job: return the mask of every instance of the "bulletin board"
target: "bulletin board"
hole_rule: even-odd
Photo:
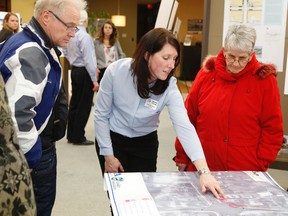
[[[224,21],[223,31],[223,35],[226,35],[228,28],[231,24],[245,24],[252,25],[256,30],[257,34],[257,38],[255,48],[257,59],[265,63],[273,63],[276,67],[278,72],[283,72],[284,55],[285,39],[286,28],[287,10],[287,0],[240,0],[225,0]],[[223,44],[224,42],[224,36],[223,38]]]

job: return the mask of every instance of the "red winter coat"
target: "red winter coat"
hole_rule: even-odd
[[[185,102],[185,105],[191,122],[195,127],[201,142],[209,168],[213,171],[224,171],[222,170],[239,171],[247,170],[254,171],[266,171],[269,166],[275,159],[282,144],[283,136],[283,124],[281,107],[280,102],[280,96],[276,78],[276,68],[272,65],[259,63],[254,55],[251,60],[242,71],[237,74],[231,74],[226,71],[226,64],[222,49],[217,57],[211,57],[206,60],[203,67],[198,73]],[[178,139],[176,139],[175,147],[177,152],[175,159],[176,162],[188,164],[188,171],[195,171],[196,169],[185,153]]]

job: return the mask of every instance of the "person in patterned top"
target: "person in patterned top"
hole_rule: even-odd
[[[9,106],[11,110],[13,123],[16,129],[20,147],[24,153],[30,169],[31,173],[37,208],[37,215],[46,216],[50,216],[52,211],[56,196],[56,190],[57,160],[55,143],[65,134],[67,118],[66,116],[67,106],[65,95],[62,90],[62,68],[59,57],[61,53],[58,47],[65,48],[68,44],[70,39],[75,36],[80,19],[80,11],[86,8],[87,4],[86,0],[37,0],[35,3],[34,14],[32,18],[22,31],[9,38],[2,47],[0,53],[0,72],[5,83],[5,87],[9,101]],[[60,116],[58,109],[61,105],[64,114]]]
[[[29,168],[26,160],[24,155],[19,146],[15,130],[11,116],[11,112],[10,110],[2,76],[0,75],[0,147],[0,215],[7,215],[32,216],[36,215],[36,207],[35,200]]]

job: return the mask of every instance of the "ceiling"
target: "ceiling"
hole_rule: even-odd
[[[162,0],[137,0],[138,4],[142,4],[153,3],[159,2]]]

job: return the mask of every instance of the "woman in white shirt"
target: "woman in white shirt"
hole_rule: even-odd
[[[218,183],[209,171],[201,145],[201,144],[193,126],[189,120],[186,112],[181,94],[176,84],[176,78],[172,76],[180,60],[180,44],[172,33],[165,29],[160,28],[156,28],[145,34],[140,41],[132,58],[121,59],[113,63],[108,66],[102,80],[96,99],[94,117],[96,140],[96,148],[100,155],[99,159],[101,164],[102,172],[155,172],[157,159],[158,145],[157,129],[159,125],[159,116],[164,107],[167,106],[174,128],[187,154],[192,160],[196,167],[200,176],[200,185],[203,192],[210,190],[216,197],[225,196]]]
[[[117,38],[118,32],[114,24],[111,20],[106,20],[100,29],[97,37],[95,41],[94,42],[95,50],[97,61],[97,72],[98,82],[100,85],[100,82],[108,65],[117,60],[125,57],[125,53],[123,52],[120,44],[118,39]]]

